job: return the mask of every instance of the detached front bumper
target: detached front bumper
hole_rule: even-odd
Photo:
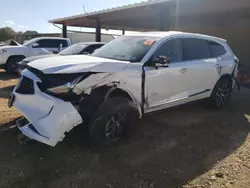
[[[16,108],[25,118],[17,121],[17,126],[25,136],[51,146],[55,146],[59,141],[62,141],[65,136],[65,132],[69,132],[72,128],[82,123],[82,119],[80,115],[73,105],[69,102],[66,102],[62,100],[46,94],[41,91],[37,85],[37,83],[41,80],[28,70],[23,70],[22,74],[33,81],[34,94],[20,94],[19,89],[18,88],[22,87],[22,77],[19,82],[14,89],[13,94],[15,97],[13,104]]]

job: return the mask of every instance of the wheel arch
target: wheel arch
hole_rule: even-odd
[[[131,92],[130,92],[126,89],[114,84],[113,86],[107,85],[100,86],[96,88],[93,89],[90,94],[82,94],[82,99],[79,104],[80,110],[83,113],[81,114],[84,119],[85,119],[95,111],[95,109],[99,107],[102,103],[110,98],[117,97],[123,97],[129,100],[135,104],[139,112],[140,116],[142,115],[141,110],[139,103],[132,94]]]
[[[222,79],[226,79],[230,81],[231,85],[230,89],[231,88],[232,89],[233,84],[233,80],[232,75],[231,75],[227,73],[228,74],[224,74],[219,77],[221,78],[219,78],[214,86],[212,91],[211,94],[212,96],[212,93],[214,90],[216,86]]]
[[[136,105],[140,115],[140,118],[142,114],[141,109],[140,103],[139,103],[130,91],[124,88],[118,86],[114,86],[110,88],[106,94],[104,100],[107,100],[108,98],[117,97],[123,97],[129,100],[135,104]]]
[[[18,58],[25,59],[26,57],[26,56],[19,54],[21,55],[13,55],[9,56],[6,62],[5,69],[7,65],[10,61],[11,60],[14,58]]]
[[[231,83],[231,87],[232,89],[233,81],[232,75],[231,75],[227,73],[228,74],[223,74],[219,79],[216,84],[221,80],[224,79],[230,80],[228,81]]]

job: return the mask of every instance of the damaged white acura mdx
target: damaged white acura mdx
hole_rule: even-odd
[[[197,34],[178,32],[154,32],[152,33],[142,33],[119,37],[102,47],[91,55],[51,57],[38,60],[31,62],[28,68],[22,72],[22,76],[11,94],[9,101],[9,106],[14,106],[24,117],[17,121],[17,125],[23,134],[30,138],[49,145],[54,146],[65,137],[66,133],[79,124],[87,126],[90,137],[99,144],[109,144],[118,141],[133,125],[134,121],[140,118],[145,114],[193,101],[207,98],[215,108],[222,108],[229,102],[232,89],[237,82],[236,78],[238,70],[238,60],[224,39]]]

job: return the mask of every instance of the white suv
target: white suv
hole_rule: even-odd
[[[0,49],[0,67],[5,69],[7,72],[12,73],[17,72],[17,63],[26,58],[26,57],[42,55],[59,52],[62,49],[64,49],[71,45],[71,43],[69,39],[54,37],[42,37],[40,38],[36,38],[32,39],[24,44],[25,45],[11,46],[1,46]]]
[[[66,133],[76,126],[83,123],[87,127],[91,138],[99,144],[109,144],[117,141],[126,133],[129,127],[134,126],[133,122],[145,114],[197,100],[208,98],[211,105],[217,108],[221,108],[229,102],[232,89],[234,85],[238,70],[238,60],[235,56],[225,40],[210,36],[178,32],[155,32],[153,33],[142,33],[119,37],[99,49],[90,56],[65,56],[45,58],[31,62],[28,69],[22,71],[22,77],[10,97],[9,106],[14,105],[24,117],[17,121],[17,125],[23,134],[31,138],[49,145],[54,146],[63,139]]]

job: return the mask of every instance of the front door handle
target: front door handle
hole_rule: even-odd
[[[179,70],[180,73],[184,73],[187,72],[187,69],[185,68]]]

